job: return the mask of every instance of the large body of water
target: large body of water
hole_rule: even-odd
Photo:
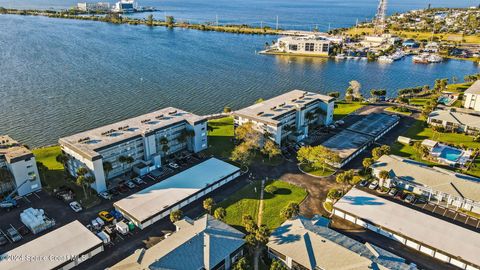
[[[371,19],[375,14],[379,0],[346,0],[342,1],[334,0],[219,0],[212,1],[197,0],[138,0],[139,5],[155,7],[161,11],[153,13],[155,18],[162,18],[166,15],[173,15],[177,20],[188,21],[194,23],[215,22],[218,16],[219,23],[234,23],[254,25],[269,25],[273,27],[276,25],[276,19],[278,15],[280,27],[286,29],[298,28],[307,29],[317,27],[321,30],[327,30],[329,26],[334,28],[347,27],[355,24],[356,20],[362,21],[366,19]],[[390,0],[388,4],[388,14],[416,9],[426,8],[430,3],[432,7],[465,7],[479,5],[478,0]],[[100,1],[113,3],[117,0],[4,0],[0,0],[0,6],[11,8],[30,9],[66,9],[74,6],[78,2],[95,2]],[[140,13],[132,16],[145,17],[147,13]]]
[[[391,96],[400,88],[433,83],[435,78],[461,78],[465,75],[480,72],[480,68],[471,62],[453,61],[432,65],[414,65],[409,58],[388,65],[363,61],[337,61],[315,58],[293,58],[259,55],[255,53],[267,42],[277,37],[241,35],[180,29],[150,28],[143,26],[115,25],[97,22],[55,19],[48,18],[4,15],[0,17],[0,103],[0,134],[6,133],[32,146],[55,143],[60,137],[167,106],[174,106],[200,114],[215,113],[227,105],[237,108],[251,104],[258,98],[268,98],[295,88],[326,93],[332,91],[345,91],[350,80],[359,80],[366,94],[372,88],[386,88]],[[303,12],[300,5],[298,12]]]

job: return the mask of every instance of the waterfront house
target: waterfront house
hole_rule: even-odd
[[[245,242],[243,233],[207,214],[197,220],[193,220],[187,217],[179,221],[175,222],[176,231],[157,244],[147,249],[142,248],[108,269],[115,270],[166,269],[188,270],[193,269],[198,269],[213,270],[222,269],[229,270],[238,259],[242,257],[244,253],[243,249]]]
[[[89,170],[89,174],[95,177],[95,183],[91,186],[98,192],[106,190],[110,179],[130,172],[134,166],[144,167],[142,163],[150,168],[146,172],[160,168],[163,160],[174,154],[187,150],[196,153],[207,148],[207,118],[178,109],[170,107],[163,109],[83,132],[59,139],[62,150],[69,158],[67,169],[72,176],[76,176],[78,167],[84,167]],[[112,163],[112,169],[107,175],[102,167],[105,162]]]
[[[121,0],[117,2],[116,2],[113,7],[112,10],[113,12],[124,13],[132,13],[136,11],[137,7],[137,3],[133,0]]]
[[[464,107],[468,109],[472,109],[476,111],[480,111],[480,80],[478,80],[470,86],[464,93],[464,101],[465,99]]]
[[[294,90],[289,92],[236,111],[234,113],[235,126],[238,126],[248,122],[252,122],[255,128],[267,136],[279,145],[288,140],[296,142],[300,141],[308,137],[309,127],[317,125],[327,126],[333,122],[334,102],[335,98],[321,94],[299,90]]]
[[[393,155],[385,155],[380,158],[371,166],[373,175],[379,177],[381,171],[385,170],[389,172],[389,179],[384,180],[384,186],[389,187],[394,186],[398,188],[406,190],[425,197],[430,200],[474,212],[480,213],[480,179],[475,177],[469,176],[452,171],[437,167],[430,167],[423,163]]]
[[[5,193],[10,192],[16,189],[19,196],[23,196],[41,189],[41,183],[35,157],[29,149],[7,135],[0,135],[0,170],[2,170],[1,175],[4,181],[0,181],[0,193]]]
[[[81,2],[77,3],[77,9],[81,11],[88,12],[94,12],[99,11],[106,12],[111,10],[110,3],[108,2],[98,2],[94,3],[86,2]]]
[[[319,269],[331,270],[342,269],[380,269],[413,270],[417,268],[413,265],[408,265],[404,259],[369,243],[361,243],[327,227],[331,220],[317,215],[310,219],[301,216],[286,221],[271,233],[267,246],[269,257],[276,259],[283,263],[289,269],[306,269],[310,270]]]
[[[480,115],[465,113],[461,112],[457,112],[453,109],[446,110],[436,110],[430,113],[427,120],[427,123],[433,126],[443,127],[447,131],[451,131],[462,132],[468,134],[478,134],[480,130]]]

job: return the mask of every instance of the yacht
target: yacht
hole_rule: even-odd
[[[443,58],[440,56],[436,54],[430,54],[427,59],[429,63],[438,63],[443,61]]]
[[[337,54],[335,57],[335,59],[342,60],[346,58],[345,54],[341,53],[342,54]]]
[[[391,55],[390,54],[390,58],[394,60],[395,61],[402,59],[405,55],[405,53],[403,51],[399,50],[397,51]]]
[[[420,63],[425,64],[429,63],[428,58],[428,54],[419,54],[421,55],[416,55],[412,57],[413,62],[416,63]]]
[[[380,56],[378,59],[379,62],[386,63],[392,63],[394,61],[391,57],[383,55],[384,56]]]

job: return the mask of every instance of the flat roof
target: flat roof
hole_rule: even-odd
[[[448,194],[480,202],[480,179],[475,177],[462,174],[452,171],[437,167],[430,167],[425,164],[405,158],[393,155],[384,155],[377,160],[372,166],[373,169],[378,170],[385,170],[393,173],[398,178],[402,180],[420,184],[426,187]]]
[[[351,125],[347,129],[355,132],[364,134],[369,135],[375,138],[379,136],[383,132],[394,124],[399,121],[399,117],[395,115],[391,115],[383,113],[373,113],[366,116],[360,120]]]
[[[368,243],[364,244],[337,232],[328,227],[330,220],[320,216],[315,216],[311,219],[300,216],[293,219],[285,221],[282,225],[274,230],[269,238],[268,247],[291,258],[308,269],[348,269],[352,270],[357,269],[387,269],[406,270],[410,269],[409,265],[405,263],[404,259],[393,254],[387,251]]]
[[[9,163],[13,163],[14,162],[18,159],[22,159],[33,156],[32,152],[29,149],[22,145],[17,141],[7,135],[0,135],[0,156],[4,156]]]
[[[285,114],[296,110],[316,101],[330,102],[334,100],[335,98],[329,96],[316,93],[299,90],[293,90],[283,94],[245,108],[235,111],[234,114],[245,117],[255,119],[266,122],[275,124],[279,123],[277,118]]]
[[[480,115],[471,114],[459,112],[457,112],[449,110],[435,110],[429,114],[429,118],[456,124],[459,125],[466,125],[470,127],[479,128],[480,130]]]
[[[478,80],[470,86],[464,93],[479,94],[480,94],[480,80]]]
[[[34,269],[44,270],[51,269],[55,269],[63,264],[68,263],[73,256],[81,255],[93,248],[102,245],[102,241],[77,220],[72,222],[44,235],[37,238],[21,246],[0,255],[0,269],[5,270],[19,270],[23,269],[27,270]],[[10,259],[5,256],[16,256],[16,258]]]
[[[330,138],[321,145],[335,152],[339,155],[342,160],[347,158],[355,152],[366,144],[367,144],[374,139],[370,136],[354,132],[346,129],[337,134]]]
[[[169,107],[152,112],[139,116],[120,121],[115,123],[82,132],[66,137],[61,138],[59,141],[60,144],[68,147],[89,157],[93,157],[98,155],[97,150],[103,147],[127,140],[135,137],[139,137],[162,128],[185,121],[192,124],[206,120],[205,117],[196,115],[173,107]]]
[[[402,235],[454,256],[461,257],[462,259],[480,266],[480,234],[437,218],[363,191],[353,187],[347,194],[334,204],[334,207],[340,210],[354,215],[364,220]]]
[[[211,158],[206,161],[166,179],[114,203],[114,206],[121,209],[140,222],[144,221],[205,188],[215,182],[240,170],[239,168],[221,160],[215,158]]]

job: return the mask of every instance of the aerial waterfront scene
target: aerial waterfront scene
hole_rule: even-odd
[[[308,269],[480,269],[480,1],[419,0],[299,1],[273,0],[258,1],[138,0],[72,0],[22,1],[0,0],[0,259],[0,269]]]

